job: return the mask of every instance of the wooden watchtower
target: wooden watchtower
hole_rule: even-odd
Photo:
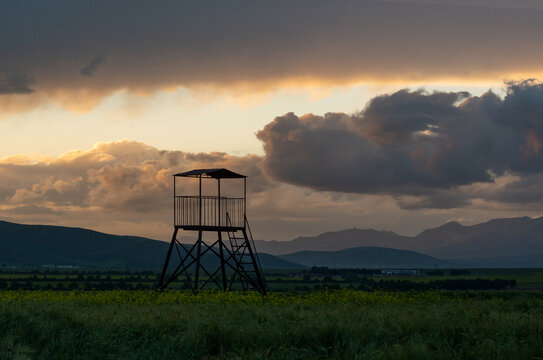
[[[223,168],[218,169],[198,169],[173,175],[174,209],[174,231],[160,278],[159,289],[163,290],[173,281],[183,275],[194,293],[208,285],[225,291],[237,288],[241,285],[242,290],[255,290],[265,294],[266,290],[261,268],[246,214],[246,176]],[[243,183],[243,196],[231,197],[221,196],[221,179],[233,179]],[[177,184],[182,178],[198,178],[198,195],[180,195]],[[192,244],[182,244],[178,239],[181,230],[197,232],[197,241]],[[203,195],[202,182],[210,180],[217,181],[216,195]],[[216,235],[210,243],[203,240],[204,232]],[[177,264],[172,266],[174,259],[178,259]],[[168,271],[170,266],[174,272]]]

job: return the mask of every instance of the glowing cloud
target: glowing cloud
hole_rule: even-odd
[[[2,55],[0,62],[0,94],[26,94],[44,101],[48,99],[67,107],[84,110],[96,105],[102,97],[122,89],[143,93],[182,86],[193,89],[209,86],[228,88],[239,86],[272,88],[280,84],[297,82],[344,84],[359,81],[383,82],[392,81],[426,81],[434,79],[499,79],[543,75],[543,47],[539,36],[543,31],[543,8],[530,1],[502,0],[498,2],[453,0],[431,1],[348,1],[333,2],[304,0],[298,1],[262,1],[234,0],[226,6],[222,1],[148,3],[128,1],[105,2],[79,1],[58,1],[50,4],[39,1],[4,3],[0,9]]]

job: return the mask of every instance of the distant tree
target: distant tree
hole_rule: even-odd
[[[66,290],[66,288],[62,282],[58,282],[60,283],[57,283],[56,288],[56,290]]]
[[[462,269],[451,269],[450,271],[450,275],[453,276],[460,276],[469,275],[472,273],[468,270]]]
[[[68,289],[71,290],[78,290],[79,288],[79,284],[76,282],[70,282],[72,283],[68,284]]]

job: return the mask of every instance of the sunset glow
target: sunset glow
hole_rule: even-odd
[[[401,1],[284,2],[174,3],[152,5],[119,3],[70,2],[3,4],[0,13],[0,191],[0,216],[9,221],[80,226],[120,234],[128,233],[166,240],[171,229],[171,173],[202,167],[226,167],[249,176],[249,208],[258,237],[268,240],[287,240],[297,236],[352,227],[386,229],[409,235],[453,219],[468,225],[495,217],[543,215],[542,185],[543,87],[536,79],[543,79],[543,46],[541,42],[543,6],[531,1]]]

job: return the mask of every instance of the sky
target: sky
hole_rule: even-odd
[[[289,240],[299,236],[356,227],[391,230],[408,236],[452,220],[468,225],[499,217],[543,216],[543,85],[542,0],[339,0],[162,2],[124,1],[35,1],[7,1],[0,3],[0,220],[83,227],[111,233],[137,235],[168,241],[172,231],[172,174],[196,168],[225,167],[248,176],[248,216],[256,239]]]

